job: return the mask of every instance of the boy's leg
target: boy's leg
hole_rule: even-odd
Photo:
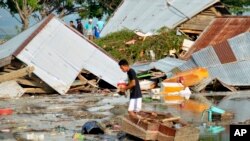
[[[135,99],[130,99],[128,110],[129,115],[135,117],[137,117],[137,114],[135,114],[141,110],[142,99],[141,98],[137,98]]]

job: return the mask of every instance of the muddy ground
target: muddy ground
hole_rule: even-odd
[[[116,136],[122,134],[120,131],[121,117],[125,114],[127,114],[127,104],[129,99],[122,96],[115,97],[111,95],[89,94],[72,94],[63,96],[55,94],[56,95],[41,95],[31,96],[27,95],[17,99],[1,99],[0,108],[9,108],[13,109],[14,113],[10,115],[0,115],[0,140],[7,141],[16,141],[37,140],[41,139],[45,141],[71,141],[73,136],[76,132],[80,133],[81,131],[82,125],[88,121],[94,120],[99,122],[105,132],[105,135],[85,135],[85,140],[98,140],[115,141],[120,139]],[[183,110],[175,106],[167,105],[159,101],[148,102],[150,103],[143,102],[143,110],[163,112],[171,112],[173,115],[180,116],[185,120],[200,128],[203,135],[200,140],[206,140],[212,138],[218,138],[218,141],[228,139],[227,125],[231,123],[223,124],[225,128],[224,133],[213,134],[207,133],[206,127],[210,124],[205,120],[201,119],[202,115]],[[127,140],[139,140],[132,137],[124,139]],[[222,107],[226,105],[226,102],[222,103]],[[217,125],[220,123],[212,123]]]

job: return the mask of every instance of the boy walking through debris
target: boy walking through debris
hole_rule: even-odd
[[[141,110],[142,100],[142,96],[140,87],[138,79],[137,79],[135,71],[131,68],[130,68],[128,63],[127,60],[123,59],[119,61],[119,65],[122,71],[127,73],[129,79],[129,83],[120,91],[124,92],[129,89],[130,91],[130,98],[128,110],[129,115],[135,117],[137,116],[138,118],[138,116],[135,114]]]

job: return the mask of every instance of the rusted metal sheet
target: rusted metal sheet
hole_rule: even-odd
[[[236,60],[236,58],[232,50],[227,41],[223,41],[225,42],[222,42],[218,44],[214,45],[214,50],[216,53],[222,65],[223,64],[233,62],[237,61]]]
[[[181,58],[186,60],[190,58],[193,53],[198,51],[203,48],[207,47],[209,45],[215,45],[222,42],[226,40],[242,33],[250,30],[250,16],[227,16],[225,17],[217,17],[205,31],[200,36],[196,41],[192,47],[191,46],[190,50]]]

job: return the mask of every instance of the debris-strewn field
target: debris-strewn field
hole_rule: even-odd
[[[182,43],[185,36],[183,35],[180,36],[176,35],[176,31],[163,28],[163,29],[159,30],[158,34],[156,35],[149,36],[145,38],[143,38],[137,35],[132,31],[128,30],[123,30],[118,32],[112,33],[102,38],[95,40],[94,42],[98,45],[103,48],[113,56],[114,58],[119,59],[126,58],[131,62],[147,60],[150,60],[149,50],[153,50],[155,54],[155,58],[158,59],[162,58],[168,55],[170,50],[175,48],[178,53],[179,51]]]

